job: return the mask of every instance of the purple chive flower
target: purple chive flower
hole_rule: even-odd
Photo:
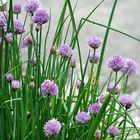
[[[26,0],[24,4],[24,8],[26,12],[32,14],[39,8],[40,4],[39,0]]]
[[[116,72],[120,71],[124,64],[124,60],[123,57],[115,55],[116,56],[112,56],[111,59],[110,57],[107,64],[109,69],[110,67],[111,69]]]
[[[21,44],[21,48],[28,48],[29,46],[28,38],[26,37],[22,40]]]
[[[94,52],[96,53],[92,52],[91,51],[89,58],[90,62],[93,63],[91,62],[98,63],[100,56],[99,52]]]
[[[56,96],[57,95],[59,90],[57,85],[53,83],[53,82],[49,80],[45,80],[41,85],[40,89],[41,93],[45,96],[49,95],[50,96]]]
[[[13,81],[13,79],[14,79],[12,74],[10,73],[6,75],[6,80],[9,82]]]
[[[73,50],[66,44],[62,44],[58,50],[58,54],[67,59],[67,58],[71,57],[72,53],[73,55]]]
[[[34,14],[32,18],[34,24],[35,22],[36,24],[41,25],[47,23],[49,19],[49,15],[47,11],[43,9],[38,9]]]
[[[23,22],[17,19],[14,21],[14,30],[16,34],[21,34],[25,31]]]
[[[71,58],[71,59],[70,63],[72,68],[75,68],[76,66],[76,58]]]
[[[47,122],[46,123],[44,126],[43,130],[44,128],[44,131],[45,135],[49,137],[52,136],[57,136],[59,134],[62,127],[61,123],[55,119],[51,119],[53,120],[50,120]]]
[[[5,39],[8,43],[12,43],[13,41],[13,34],[11,33],[6,33],[5,38]]]
[[[100,103],[104,103],[105,99],[108,97],[109,93],[107,92],[103,93],[102,93],[99,98]]]
[[[134,75],[137,71],[138,69],[136,62],[134,60],[127,58],[124,60],[124,64],[121,70],[123,74],[124,73],[127,73],[128,76]]]
[[[5,29],[6,25],[6,18],[3,12],[0,12],[0,29]]]
[[[115,137],[119,135],[120,133],[120,129],[119,131],[118,127],[114,126],[110,126],[107,130],[108,134],[112,137]]]
[[[133,100],[132,96],[128,94],[123,94],[125,95],[122,95],[119,97],[119,101],[121,105],[125,107],[126,109],[130,109],[132,105],[133,101]]]
[[[20,14],[21,12],[21,5],[19,3],[15,3],[13,9],[14,14]]]
[[[80,89],[81,84],[81,80],[77,79],[76,84],[77,89]]]
[[[112,92],[112,91],[114,87],[115,86],[114,92],[116,94],[118,94],[120,92],[121,88],[119,84],[115,85],[117,86],[114,85],[114,83],[110,83],[108,87],[107,88],[107,92]]]
[[[82,124],[84,124],[88,123],[88,122],[90,119],[90,115],[86,112],[80,112],[80,113],[76,115],[76,121]]]
[[[21,87],[20,82],[18,80],[14,80],[11,82],[11,86],[12,90],[16,91],[18,89]]]
[[[88,44],[91,48],[96,49],[100,46],[102,39],[100,37],[94,36],[90,36],[87,40]]]
[[[22,40],[21,45],[21,47],[24,48],[28,48],[30,44],[31,45],[33,42],[32,41],[32,37],[31,36],[27,36]]]
[[[90,105],[89,104],[88,111],[90,113],[96,115],[99,113],[100,109],[101,108],[99,103],[95,103]]]
[[[33,67],[34,66],[36,65],[36,61],[37,61],[36,57],[33,57],[31,61]]]

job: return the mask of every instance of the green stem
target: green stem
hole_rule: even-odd
[[[127,113],[125,112],[124,122],[122,131],[122,135],[121,140],[124,140],[125,130],[126,125]],[[127,112],[127,109],[126,110]]]
[[[105,51],[108,38],[110,29],[108,28],[107,28],[106,31],[105,36],[102,47],[100,60],[99,61],[99,65],[98,65],[96,78],[97,86],[99,83],[99,79],[101,71],[103,61],[104,57],[104,55]],[[109,28],[110,27],[112,22],[115,10],[117,3],[118,0],[114,0],[114,3],[111,13],[108,24],[108,26]],[[97,90],[98,85],[95,90],[95,94]]]

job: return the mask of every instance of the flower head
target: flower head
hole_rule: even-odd
[[[27,111],[26,115],[27,117],[28,120],[31,116],[31,112]]]
[[[114,126],[110,126],[107,130],[108,134],[112,137],[115,137],[119,135],[120,133],[120,129],[119,131],[118,127]]]
[[[57,53],[57,49],[55,47],[51,47],[50,51],[50,55],[51,53],[53,55]]]
[[[98,63],[100,56],[99,52],[94,52],[96,53],[92,52],[91,51],[89,58],[90,62],[93,63],[91,62]]]
[[[16,34],[21,34],[25,31],[23,22],[17,19],[14,21],[14,30]]]
[[[81,84],[81,80],[77,79],[76,84],[77,89],[80,89]],[[84,82],[83,85],[85,86]]]
[[[22,40],[21,44],[21,48],[28,48],[29,47],[28,38],[26,37]]]
[[[45,96],[49,95],[50,96],[56,96],[57,95],[59,90],[57,85],[53,83],[53,82],[49,80],[45,80],[41,85],[40,89],[41,93]]]
[[[105,99],[108,97],[109,93],[107,92],[105,92],[101,94],[99,98],[100,103],[104,103]]]
[[[32,18],[34,24],[35,22],[36,24],[41,25],[47,23],[49,19],[49,15],[47,11],[43,9],[38,9],[34,14]]]
[[[13,81],[13,79],[14,79],[12,74],[10,73],[6,75],[6,80],[9,82]]]
[[[0,29],[5,29],[6,25],[6,18],[3,12],[0,12]]]
[[[73,55],[73,50],[66,44],[62,44],[58,50],[58,54],[67,59],[70,57],[71,57],[72,53]]]
[[[40,4],[39,0],[26,0],[24,4],[24,8],[26,12],[32,14],[39,8]]]
[[[89,119],[90,121],[90,115],[86,112],[80,112],[80,113],[76,115],[76,118],[77,122],[82,123],[80,124],[84,124],[88,123]]]
[[[72,68],[75,68],[76,66],[76,58],[71,58],[71,59],[70,63]]]
[[[20,14],[21,12],[21,5],[19,3],[15,3],[13,9],[14,14]]]
[[[14,80],[11,82],[11,86],[12,90],[16,91],[18,89],[21,87],[20,82],[18,80]]]
[[[88,44],[91,48],[96,49],[100,46],[102,39],[100,37],[94,36],[90,36],[87,40]]]
[[[31,61],[33,67],[34,66],[36,65],[37,58],[35,57],[33,57]]]
[[[108,66],[109,69],[110,67],[113,71],[117,72],[120,71],[124,64],[124,60],[123,57],[115,55],[116,56],[113,56],[109,59],[107,64]]]
[[[119,84],[116,85],[117,86],[114,85],[115,84],[111,82],[107,88],[107,92],[111,92],[112,91],[114,87],[115,86],[115,87],[114,92],[116,94],[118,94],[120,92],[121,88]]]
[[[12,43],[13,41],[13,34],[11,33],[6,33],[5,38],[5,39],[8,43]]]
[[[44,128],[44,131],[45,135],[50,137],[51,136],[55,136],[59,134],[62,126],[60,122],[55,119],[51,119],[53,120],[50,120],[47,122],[46,123],[44,126],[43,130]]]
[[[126,109],[130,109],[132,105],[133,101],[133,100],[132,96],[128,94],[123,94],[125,95],[121,95],[119,99],[120,104],[126,108]]]
[[[34,90],[33,89],[35,88],[35,84],[32,80],[32,83],[31,81],[29,85],[30,89]]]
[[[89,113],[96,115],[99,113],[100,109],[101,108],[99,103],[95,103],[90,105],[89,105],[88,109]]]
[[[124,60],[124,64],[121,70],[123,74],[124,73],[127,73],[128,76],[134,75],[137,71],[138,69],[136,62],[134,60],[127,58]]]
[[[30,36],[26,36],[22,41],[21,43],[21,47],[24,48],[28,48],[31,43],[32,45],[32,38]]]

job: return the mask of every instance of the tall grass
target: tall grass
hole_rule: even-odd
[[[32,140],[36,139],[39,140],[43,139],[52,140],[97,140],[96,131],[100,130],[100,140],[119,139],[124,140],[133,138],[133,136],[138,139],[140,139],[140,133],[133,119],[128,113],[134,110],[126,110],[120,103],[118,99],[120,95],[114,95],[116,85],[120,83],[122,87],[119,94],[123,94],[126,92],[128,79],[126,74],[117,74],[111,71],[108,75],[108,79],[105,80],[102,88],[99,80],[101,75],[100,75],[104,61],[104,56],[106,49],[110,30],[135,40],[140,42],[140,40],[133,36],[112,27],[111,25],[117,4],[118,0],[114,0],[114,1],[108,22],[108,25],[104,25],[91,20],[90,16],[103,4],[105,0],[100,1],[96,7],[85,17],[81,18],[79,23],[76,22],[74,12],[78,3],[77,2],[73,8],[70,0],[65,0],[59,18],[54,35],[51,49],[54,49],[54,54],[45,46],[48,46],[48,42],[51,32],[51,27],[54,23],[51,22],[51,18],[55,15],[51,15],[52,7],[50,11],[50,17],[48,22],[45,27],[45,32],[41,26],[38,31],[36,25],[31,21],[29,25],[26,22],[28,18],[31,19],[31,15],[26,14],[24,20],[24,25],[29,26],[29,31],[26,31],[25,35],[16,35],[14,29],[14,20],[16,17],[13,12],[13,1],[10,0],[7,17],[7,27],[6,31],[2,29],[0,30],[2,37],[0,51],[0,127],[0,140]],[[80,44],[79,33],[84,26],[88,26],[89,23],[97,25],[99,28],[102,27],[106,29],[102,44],[101,53],[99,64],[92,63],[90,69],[90,74],[88,75],[89,56],[91,51],[89,47],[89,54],[87,54],[87,59],[82,57]],[[87,111],[89,105],[99,101],[100,96],[107,88],[111,81],[115,81],[115,85],[101,106],[100,112],[96,116],[92,116],[89,122],[85,124],[78,123],[75,118],[78,113],[82,111]],[[80,66],[80,77],[75,73],[75,69],[71,66],[71,58],[66,59],[60,56],[57,51],[62,43],[68,43],[73,50],[78,47],[77,59]],[[44,124],[53,118],[57,119],[61,123],[62,127],[60,132],[58,135],[51,137],[47,137],[44,135],[43,128]],[[58,96],[42,96],[39,90],[42,84],[47,78],[58,85],[59,91]],[[28,47],[27,60],[23,62],[20,57],[22,41],[26,35],[30,35],[32,42]],[[6,77],[11,72],[15,80],[19,80],[21,84],[21,88],[15,91],[12,90],[11,84],[7,82]],[[116,125],[121,131],[119,136],[115,137],[110,137],[106,130],[112,125]],[[13,43],[8,43],[5,39],[5,35],[9,32],[13,33]],[[81,83],[79,89],[76,88],[78,79],[79,79]],[[32,65],[32,58],[36,58],[36,64]],[[23,71],[23,65],[27,63],[26,71]],[[86,59],[86,64],[83,63],[83,59]],[[44,40],[43,38],[43,33],[46,33]],[[71,39],[67,38],[71,35]]]

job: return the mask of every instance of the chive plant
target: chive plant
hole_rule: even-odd
[[[52,24],[51,19],[54,15],[51,15],[51,11],[48,13],[44,6],[42,9],[40,0],[26,0],[23,5],[24,11],[20,4],[19,4],[9,0],[9,7],[7,13],[2,10],[0,13],[0,34],[1,38],[0,43],[0,127],[0,140],[32,140],[36,139],[57,140],[110,140],[116,139],[123,140],[134,138],[140,139],[140,134],[139,130],[130,114],[133,103],[133,95],[127,93],[127,84],[130,76],[135,74],[137,71],[137,65],[135,61],[129,58],[114,55],[110,58],[109,58],[107,63],[109,74],[102,87],[100,81],[100,75],[104,61],[104,56],[106,49],[110,30],[114,31],[139,42],[140,40],[133,36],[112,27],[111,26],[118,0],[113,0],[114,2],[107,25],[106,25],[90,20],[90,16],[104,3],[104,0],[100,1],[96,7],[85,17],[80,20],[78,25],[75,19],[74,12],[76,8],[77,2],[73,8],[70,0],[65,0],[61,12],[54,35],[51,49],[47,48]],[[87,48],[89,48],[85,65],[83,62],[83,58],[81,54],[80,42],[79,35],[82,28],[89,23],[106,29],[104,38],[94,35],[90,36],[87,40]],[[28,60],[24,61],[20,58],[21,49],[28,49],[26,56]],[[25,17],[22,22],[19,17],[21,12],[26,12]],[[75,70],[78,62],[80,66],[79,77]],[[76,46],[78,49],[77,58],[73,57]],[[90,73],[88,74],[87,66],[90,66]],[[26,70],[23,70],[23,65],[26,64]],[[29,18],[30,24],[26,23]],[[43,38],[43,34],[46,33],[44,40]],[[99,47],[101,47],[101,52],[99,52]],[[67,36],[71,36],[70,40]],[[28,31],[26,28],[28,25]]]

